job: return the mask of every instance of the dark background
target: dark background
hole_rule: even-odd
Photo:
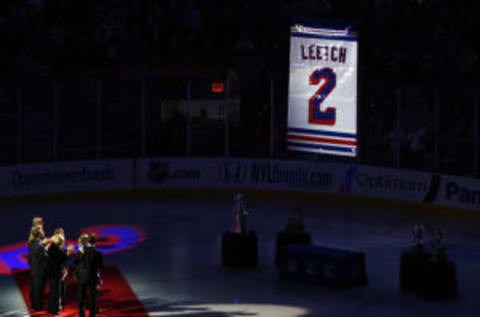
[[[335,157],[287,152],[284,141],[288,87],[289,26],[292,16],[349,21],[359,25],[359,163],[398,167],[478,177],[478,43],[475,39],[480,3],[472,0],[372,0],[358,1],[336,0],[195,1],[169,0],[2,0],[0,7],[0,164],[60,160],[146,156],[218,156],[299,158],[334,161],[350,161]],[[166,100],[186,100],[189,86],[192,99],[221,100],[227,96],[214,94],[210,90],[211,82],[228,82],[229,97],[240,101],[240,115],[227,118],[228,128],[224,119],[198,116],[187,117],[179,110],[166,117],[160,114]],[[274,109],[271,128],[270,110]],[[271,137],[274,149],[269,148]]]

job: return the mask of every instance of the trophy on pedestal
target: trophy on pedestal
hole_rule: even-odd
[[[454,262],[448,258],[444,242],[445,236],[444,231],[438,230],[428,226],[426,231],[424,226],[420,224],[413,224],[412,231],[414,246],[402,253],[400,269],[400,280],[402,289],[416,292],[422,297],[430,299],[449,299],[457,296],[457,290],[456,267]],[[432,249],[427,249],[423,242],[425,231],[428,235],[428,247]]]
[[[242,193],[238,193],[234,195],[233,200],[233,212],[232,210],[234,220],[233,223],[233,232],[237,233],[241,233],[243,234],[247,233],[247,219],[248,213],[245,208],[244,197]]]
[[[445,232],[441,230],[435,230],[433,240],[433,248],[436,249],[441,249],[445,250],[446,247],[445,246],[444,242],[445,236]]]
[[[233,208],[232,212],[233,216],[233,226],[232,230],[224,232],[222,236],[222,265],[229,267],[255,267],[258,263],[258,254],[257,237],[254,231],[248,232],[247,225],[247,216],[250,214],[246,211],[245,206],[244,197],[242,193],[236,193],[233,198]]]
[[[311,240],[310,233],[305,230],[303,214],[301,207],[298,204],[294,209],[290,216],[286,225],[281,231],[276,234],[276,239],[275,263],[278,269],[284,255],[284,248],[288,245],[298,244],[311,245]]]
[[[423,245],[423,235],[425,230],[422,224],[414,224],[412,227],[412,232],[414,244],[416,246]]]
[[[424,244],[425,227],[421,224],[413,224],[411,230],[413,238],[413,245],[412,249],[413,253],[418,254],[425,254],[426,250]]]

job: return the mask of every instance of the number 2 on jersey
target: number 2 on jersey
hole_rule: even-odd
[[[310,85],[318,85],[323,82],[313,96],[309,100],[309,123],[323,125],[334,125],[336,121],[336,108],[328,106],[325,110],[321,110],[321,105],[336,86],[336,74],[329,66],[321,69],[317,69],[312,72],[309,78]]]

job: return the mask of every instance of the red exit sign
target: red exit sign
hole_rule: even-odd
[[[225,91],[225,86],[223,82],[212,82],[211,89],[212,92],[215,93],[224,93]]]

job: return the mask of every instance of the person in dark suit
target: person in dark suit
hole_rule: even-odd
[[[78,252],[75,254],[74,259],[74,265],[75,263],[74,270],[74,279],[78,284],[79,278],[79,268],[85,248],[87,247],[88,241],[88,234],[83,234],[82,233],[78,239],[78,243],[77,248],[78,246]]]
[[[89,316],[93,317],[96,316],[98,309],[98,287],[100,283],[100,270],[103,266],[103,255],[95,248],[96,242],[96,235],[92,233],[87,235],[87,244],[82,248],[80,247],[78,252],[75,257],[75,262],[77,266],[77,278],[79,298],[79,317],[85,317],[85,304],[88,304]],[[84,244],[85,237],[80,236],[79,243]]]
[[[50,289],[49,293],[48,312],[54,315],[58,314],[62,309],[62,282],[64,275],[65,269],[64,265],[68,258],[73,252],[73,246],[65,250],[65,241],[63,235],[56,233],[51,239],[51,244],[47,252],[48,256],[47,267],[47,275]]]
[[[63,273],[62,277],[60,281],[60,310],[63,310],[63,300],[65,296],[66,292],[66,279],[68,275],[68,270],[67,268],[63,268]],[[64,229],[60,227],[55,229],[54,234],[55,235],[60,235],[61,238],[65,241],[66,241]],[[63,243],[63,250],[69,254],[66,255],[71,256],[69,255],[73,254],[74,247],[73,245],[68,248],[65,248],[65,243]]]
[[[32,227],[31,230],[28,243],[28,261],[30,268],[31,283],[30,288],[30,302],[34,310],[38,311],[43,309],[44,292],[46,283],[46,268],[48,257],[47,251],[48,247],[42,242],[46,238],[42,227],[37,225]]]

